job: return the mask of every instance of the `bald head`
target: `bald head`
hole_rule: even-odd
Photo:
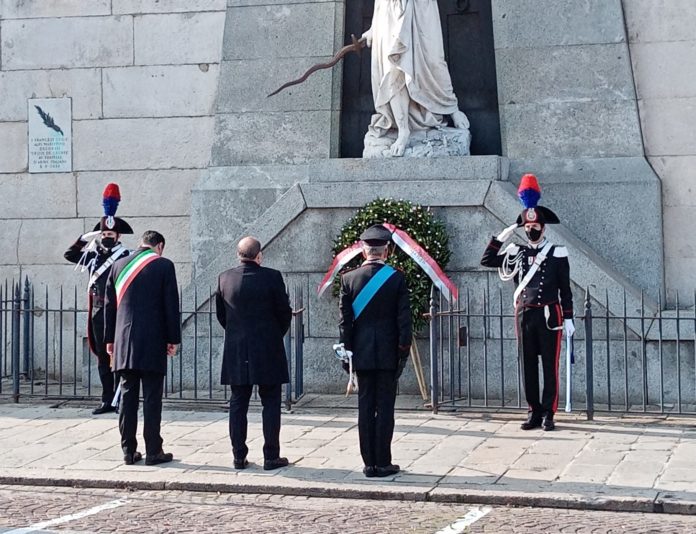
[[[240,261],[256,261],[260,264],[260,259],[259,255],[261,251],[261,243],[255,237],[247,236],[240,240],[237,247],[237,255]]]

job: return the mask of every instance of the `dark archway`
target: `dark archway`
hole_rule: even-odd
[[[490,0],[438,0],[443,32],[446,58],[460,109],[466,113],[471,123],[472,142],[471,155],[501,155],[501,146],[491,6]],[[346,58],[344,63],[341,126],[341,157],[362,157],[363,141],[371,116],[374,111],[370,81],[370,54],[368,49],[359,57],[353,54]],[[345,30],[346,42],[350,42],[350,34],[359,36],[370,27],[375,0],[346,0]]]

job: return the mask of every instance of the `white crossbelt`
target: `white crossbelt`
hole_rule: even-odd
[[[527,286],[543,262],[547,257],[549,251],[553,245],[551,242],[547,242],[547,243],[536,256],[535,260],[530,269],[520,282],[513,295],[513,304],[516,308],[518,298],[522,292]]]

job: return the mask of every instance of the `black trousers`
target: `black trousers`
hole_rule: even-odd
[[[556,413],[558,405],[559,379],[559,361],[562,333],[562,329],[552,330],[548,327],[543,308],[525,308],[517,310],[516,321],[519,352],[522,359],[524,389],[529,411],[540,416],[547,413],[552,415]],[[551,324],[562,325],[562,319],[561,310],[558,304],[550,305],[550,312],[553,316]],[[540,356],[543,372],[543,391],[540,399],[539,390],[539,358]]]
[[[357,371],[358,385],[358,422],[360,449],[362,458],[365,466],[372,466],[385,467],[392,463],[391,449],[394,427],[394,409],[398,382],[395,370],[375,370],[373,371]]]
[[[114,396],[115,386],[114,374],[111,369],[110,360],[104,341],[104,323],[103,308],[98,308],[91,318],[91,324],[92,342],[98,362],[98,369],[100,380],[102,386],[101,401],[107,404],[111,404]]]
[[[265,460],[273,460],[279,458],[280,454],[279,436],[281,423],[281,399],[282,385],[277,383],[272,385],[258,385],[258,391],[262,405],[262,423],[264,439],[263,454]],[[248,449],[246,444],[248,423],[247,417],[249,402],[253,389],[253,385],[232,385],[229,415],[229,431],[234,458],[241,461],[247,457]]]
[[[121,444],[124,453],[134,453],[137,449],[137,432],[140,386],[142,382],[143,398],[143,414],[144,418],[143,431],[147,456],[155,455],[161,451],[163,442],[160,434],[164,375],[159,373],[147,372],[135,370],[124,370],[119,372],[121,389],[121,397],[119,417],[119,427],[121,435]]]

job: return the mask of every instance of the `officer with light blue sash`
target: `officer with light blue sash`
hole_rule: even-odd
[[[358,425],[361,455],[365,466],[362,472],[368,477],[385,477],[398,473],[400,467],[392,463],[391,444],[394,427],[394,409],[398,379],[406,365],[412,337],[411,312],[408,291],[403,273],[386,264],[391,233],[380,224],[367,229],[361,236],[364,261],[360,267],[344,274],[341,279],[340,304],[340,342],[344,344],[345,349],[353,352],[353,370],[357,373],[359,404]]]

